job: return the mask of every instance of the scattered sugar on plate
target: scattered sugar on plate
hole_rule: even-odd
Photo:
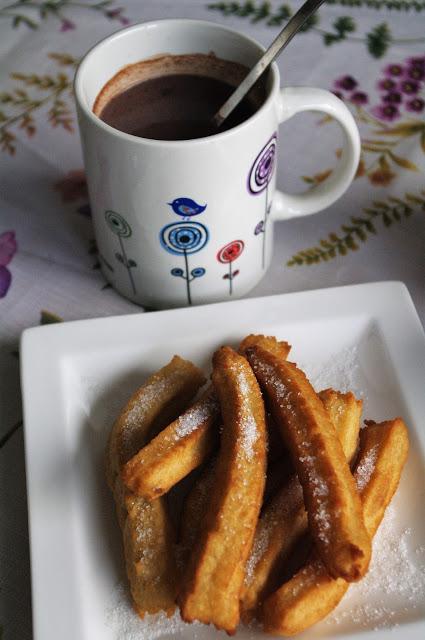
[[[365,386],[359,362],[358,346],[353,346],[344,349],[331,357],[327,362],[319,364],[303,363],[299,365],[306,375],[317,392],[326,388],[333,388],[345,393],[351,390],[357,398],[364,398],[364,390]]]
[[[198,630],[205,625],[198,623],[188,624],[182,621],[178,612],[175,612],[173,616],[168,617],[163,612],[153,615],[148,615],[142,620],[134,611],[131,606],[129,596],[124,586],[120,583],[113,592],[110,605],[108,609],[106,618],[108,627],[113,630],[112,640],[160,640],[175,636],[178,634],[182,637],[190,637],[195,640],[199,639]],[[184,632],[187,636],[182,636]]]
[[[412,618],[412,611],[423,609],[425,602],[425,548],[412,549],[411,536],[413,532],[409,529],[398,531],[396,527],[396,508],[390,505],[387,509],[384,519],[374,539],[372,561],[369,571],[363,580],[356,584],[351,585],[347,595],[342,602],[326,620],[326,624],[339,625],[350,622],[363,627],[376,629],[383,628],[393,628],[403,617],[407,620]]]

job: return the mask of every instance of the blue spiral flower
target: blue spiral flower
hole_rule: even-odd
[[[170,253],[176,255],[189,255],[199,251],[207,244],[209,237],[208,229],[200,223],[188,221],[190,222],[179,222],[166,225],[160,232],[160,241],[162,246]]]
[[[206,273],[206,269],[201,267],[197,267],[197,268],[192,269],[191,274],[193,277],[193,278],[197,278],[202,276]]]

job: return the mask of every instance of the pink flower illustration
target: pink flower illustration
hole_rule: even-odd
[[[7,265],[9,264],[17,250],[17,245],[14,231],[6,231],[0,235],[0,298],[3,298],[6,294],[10,286],[12,277]]]

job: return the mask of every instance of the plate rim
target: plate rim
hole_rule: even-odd
[[[425,333],[407,287],[404,283],[397,281],[382,281],[370,283],[350,285],[237,300],[152,312],[137,312],[129,314],[79,320],[25,329],[21,337],[21,383],[24,424],[25,462],[27,482],[28,515],[29,527],[33,628],[34,640],[49,640],[41,633],[42,622],[49,613],[40,603],[41,588],[46,589],[38,556],[39,540],[36,488],[39,474],[32,459],[33,442],[40,411],[33,407],[31,386],[36,372],[41,383],[43,369],[58,365],[61,353],[55,349],[72,334],[74,342],[87,333],[92,334],[101,324],[107,333],[118,322],[131,326],[141,324],[156,326],[172,317],[191,317],[193,322],[197,316],[205,316],[213,310],[227,309],[230,313],[236,307],[248,307],[265,304],[276,306],[295,303],[303,298],[307,300],[322,296],[325,302],[348,296],[350,300],[364,297],[368,299],[373,292],[371,310],[366,309],[371,319],[379,318],[385,344],[389,349],[391,364],[395,373],[394,358],[402,351],[406,336],[398,335],[394,320],[388,312],[392,308],[397,310],[396,319],[408,328],[406,334],[421,346],[414,351],[418,361],[422,358],[423,365],[418,368],[425,374]],[[425,398],[415,395],[420,385],[419,380],[413,389],[407,388],[404,380],[398,377],[397,382],[405,399],[413,419],[415,432],[424,456],[425,442],[425,433],[419,430],[419,413],[425,414]],[[425,619],[407,622],[391,632],[396,639],[399,631],[408,632],[411,639],[422,637]],[[366,638],[373,633],[376,639],[376,631],[360,630],[359,632],[344,634],[345,638]],[[51,347],[40,365],[33,359],[40,356],[40,350],[48,342]],[[353,305],[347,305],[345,311],[347,316],[353,316]],[[407,363],[402,360],[398,370],[405,373]],[[332,311],[326,309],[323,318],[332,317]],[[56,637],[54,628],[50,637]],[[363,308],[357,308],[359,316]],[[44,595],[41,602],[47,601]],[[60,391],[58,387],[52,391]],[[50,372],[51,380],[53,368]]]

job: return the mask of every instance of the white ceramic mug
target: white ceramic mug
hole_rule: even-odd
[[[243,296],[258,283],[270,263],[273,237],[273,221],[317,212],[330,205],[344,193],[352,180],[358,164],[360,148],[359,134],[353,118],[343,103],[330,92],[313,88],[280,88],[278,67],[273,64],[269,78],[266,101],[250,118],[232,129],[210,137],[184,141],[159,141],[137,137],[118,131],[99,119],[92,110],[96,98],[103,86],[124,66],[160,54],[215,53],[218,57],[252,67],[263,51],[263,47],[250,38],[218,24],[179,18],[140,24],[115,33],[92,48],[80,64],[75,81],[75,92],[95,233],[104,275],[117,291],[138,304],[159,308],[205,303]],[[343,151],[337,168],[326,181],[303,195],[288,195],[275,189],[278,124],[302,111],[321,111],[334,117],[341,125],[344,135]]]

